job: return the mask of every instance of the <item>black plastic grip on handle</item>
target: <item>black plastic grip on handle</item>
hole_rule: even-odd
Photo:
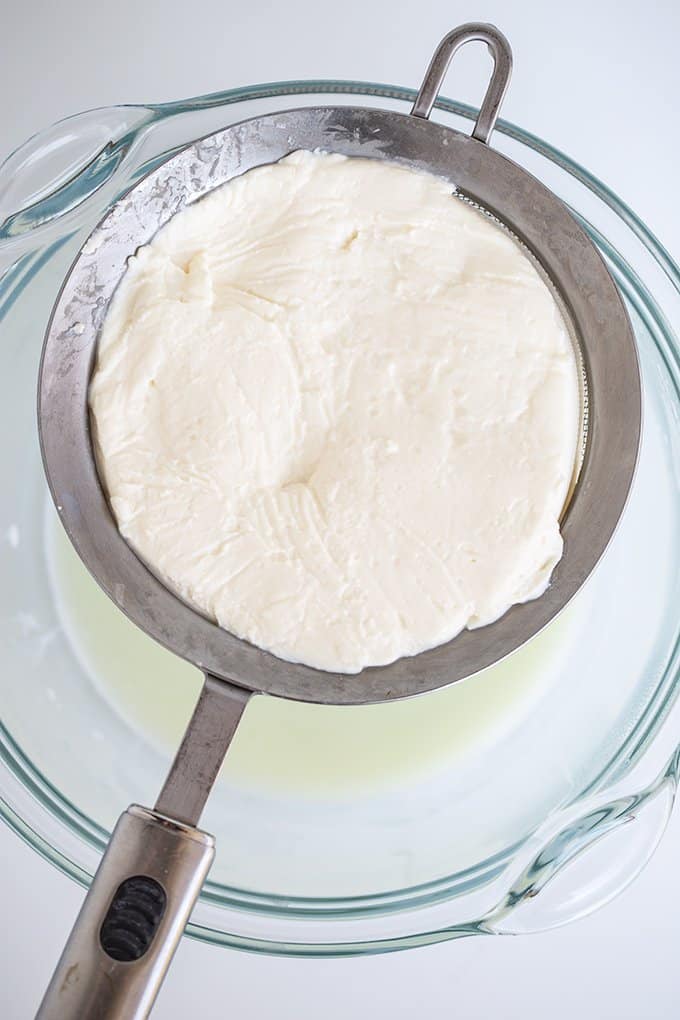
[[[100,943],[103,949],[112,959],[123,962],[129,962],[139,959],[145,954],[152,942],[165,911],[167,900],[165,890],[157,881],[147,876],[139,875],[127,879],[117,888],[100,930]]]

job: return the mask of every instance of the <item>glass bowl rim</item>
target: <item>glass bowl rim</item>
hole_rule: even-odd
[[[318,920],[355,918],[367,913],[380,915],[451,899],[474,880],[493,878],[531,835],[530,831],[523,839],[490,858],[462,872],[403,889],[357,897],[330,899],[254,894],[207,882],[200,899],[237,909]],[[169,103],[129,105],[124,108],[148,111],[152,115],[136,126],[133,133],[171,116],[261,99],[300,95],[354,94],[412,102],[417,91],[405,87],[354,80],[309,79],[261,83]],[[639,718],[618,749],[585,788],[569,800],[571,806],[631,770],[650,745],[672,705],[680,672],[680,633],[665,662],[657,684]],[[602,200],[636,236],[680,294],[680,269],[665,248],[640,219],[607,185],[555,147],[509,121],[498,119],[497,132],[528,147],[558,166]],[[101,854],[109,837],[107,831],[84,815],[37,770],[5,728],[0,724],[0,753],[11,774],[47,812],[94,851]],[[667,318],[638,276],[593,225],[578,217],[618,271],[617,282],[634,304],[657,341],[657,347],[674,382],[676,395],[680,401],[680,359]],[[280,944],[242,938],[191,921],[185,933],[202,941],[263,951],[305,955],[345,955],[347,950],[335,944]],[[0,815],[19,837],[67,876],[86,887],[92,876],[71,858],[52,845],[0,798]],[[357,944],[350,953],[382,952],[452,936],[441,931]],[[479,112],[471,105],[439,96],[434,108],[473,121]],[[646,308],[640,305],[639,293],[644,295]],[[261,904],[247,902],[248,895]]]

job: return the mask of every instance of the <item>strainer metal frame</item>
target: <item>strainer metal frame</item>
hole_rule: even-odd
[[[492,25],[461,25],[445,38],[435,54],[411,115],[376,109],[325,106],[290,110],[244,121],[195,142],[151,172],[118,201],[83,246],[66,279],[48,327],[40,369],[38,412],[42,453],[49,484],[63,524],[86,566],[119,608],[152,637],[205,671],[206,683],[169,776],[153,811],[132,806],[120,819],[39,1012],[42,1018],[77,1016],[96,1001],[100,1016],[113,1016],[126,1008],[143,1017],[152,1003],[214,854],[214,840],[194,827],[249,696],[256,692],[327,704],[361,704],[411,696],[448,685],[504,657],[542,629],[574,595],[604,552],[623,510],[635,470],[641,430],[641,383],[633,332],[620,296],[600,254],[560,200],[522,168],[487,146],[509,78],[512,57],[506,40]],[[228,633],[170,592],[140,560],[119,533],[98,476],[90,435],[87,395],[99,331],[129,256],[183,207],[253,167],[276,161],[296,149],[315,149],[391,161],[445,178],[464,197],[496,217],[527,248],[552,284],[573,330],[588,383],[588,434],[582,467],[561,525],[566,548],[545,595],[512,609],[491,626],[464,632],[444,646],[354,675],[334,674],[283,661]],[[471,137],[427,119],[453,53],[473,38],[486,41],[494,60],[494,74]],[[169,905],[141,959],[114,957],[106,950],[102,920],[120,893],[120,882],[132,875],[143,875],[163,889]],[[66,979],[76,965],[82,969],[83,981],[76,988]]]
[[[640,436],[641,392],[635,340],[622,300],[600,254],[561,201],[529,173],[476,138],[420,117],[382,110],[332,106],[290,110],[244,121],[194,143],[151,172],[114,206],[83,246],[67,278],[48,327],[40,373],[39,415],[42,452],[50,487],[62,521],[81,558],[109,596],[141,628],[172,651],[210,673],[252,691],[326,704],[359,704],[406,697],[448,685],[503,658],[538,632],[566,605],[596,565],[616,527],[632,481]],[[227,632],[167,589],[120,536],[99,479],[91,444],[87,396],[97,338],[113,294],[131,254],[182,208],[255,166],[276,161],[296,149],[317,149],[387,160],[446,178],[459,192],[498,218],[526,245],[553,284],[575,329],[588,382],[588,434],[583,464],[562,526],[564,552],[546,592],[538,599],[513,607],[499,620],[482,628],[465,631],[442,646],[352,675],[331,673],[284,661]]]

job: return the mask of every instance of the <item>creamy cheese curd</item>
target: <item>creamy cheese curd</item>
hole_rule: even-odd
[[[549,289],[514,240],[481,213],[453,196],[449,183],[386,162],[299,151],[276,164],[254,169],[181,212],[131,258],[102,329],[90,395],[97,459],[121,533],[170,587],[225,628],[284,659],[346,674],[422,651],[498,618],[512,605],[541,595],[562,552],[559,519],[574,472],[580,409],[576,362],[567,329]]]

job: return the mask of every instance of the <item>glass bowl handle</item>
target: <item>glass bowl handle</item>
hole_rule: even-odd
[[[650,787],[635,795],[623,796],[596,807],[564,827],[545,844],[521,873],[502,902],[485,919],[480,928],[494,934],[519,934],[549,930],[585,916],[612,900],[634,880],[653,854],[665,829],[672,810],[677,783],[677,754],[668,768]]]
[[[137,106],[113,106],[84,112],[61,121],[33,136],[10,155],[0,167],[0,246],[9,243],[13,248],[22,237],[59,220],[79,207],[115,177],[123,162],[127,163],[143,128],[154,119],[154,114],[149,108]]]

